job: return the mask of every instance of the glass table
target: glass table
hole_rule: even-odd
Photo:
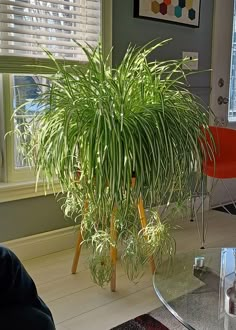
[[[163,261],[152,278],[155,291],[158,297],[164,305],[172,314],[172,315],[188,329],[195,330],[231,330],[236,329],[236,282],[235,269],[236,249],[232,248],[211,248],[213,249],[199,250],[185,253],[177,254],[171,259]]]

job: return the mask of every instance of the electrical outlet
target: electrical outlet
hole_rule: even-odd
[[[198,54],[199,56],[198,52],[188,52],[184,51],[183,50],[182,55],[183,60],[184,58],[188,58],[190,60],[185,64],[183,64],[182,68],[185,70],[198,70]]]

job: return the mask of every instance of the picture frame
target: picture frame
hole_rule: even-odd
[[[164,22],[184,25],[190,27],[198,28],[200,21],[200,14],[201,0],[134,0],[134,17],[139,18],[155,20]]]

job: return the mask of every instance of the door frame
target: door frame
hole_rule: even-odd
[[[222,1],[218,0],[214,0],[212,36],[212,40],[211,81],[210,104],[210,108],[214,113],[216,117],[210,115],[209,121],[210,125],[223,126],[232,128],[236,128],[236,122],[228,122],[228,108],[229,104],[218,104],[218,97],[221,96],[229,99],[229,95],[231,63],[232,37],[233,33],[234,5],[234,0],[226,0],[222,10]],[[215,186],[214,191],[209,200],[209,208],[213,208],[220,205],[222,203],[224,204],[231,203],[229,196],[226,195],[225,189],[221,183],[220,183]],[[225,179],[224,181],[231,192],[233,200],[236,199],[236,179]],[[207,183],[207,189],[210,191],[214,180],[208,176]],[[224,81],[224,85],[220,86],[218,81],[222,78]]]
[[[214,0],[213,21],[213,25],[212,42],[211,79],[210,107],[214,112],[219,122],[215,122],[212,116],[210,116],[210,124],[214,125],[218,123],[229,127],[234,125],[228,122],[228,105],[226,104],[218,105],[217,100],[219,96],[229,97],[229,88],[230,66],[226,64],[231,62],[231,50],[232,42],[233,22],[234,4],[234,0],[227,0],[227,6],[224,6],[223,16],[222,13],[222,2],[218,0]],[[218,86],[219,78],[223,78],[225,83],[223,87]],[[224,49],[224,56],[222,56],[222,49]]]

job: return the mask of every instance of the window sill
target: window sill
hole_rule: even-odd
[[[45,191],[44,188],[43,184],[38,183],[37,190],[36,192],[35,182],[33,181],[31,182],[26,182],[4,183],[0,183],[0,203],[6,202],[23,199],[31,198],[40,196],[44,196],[57,193],[61,191],[60,186],[59,184],[55,184],[54,189],[51,188]]]

